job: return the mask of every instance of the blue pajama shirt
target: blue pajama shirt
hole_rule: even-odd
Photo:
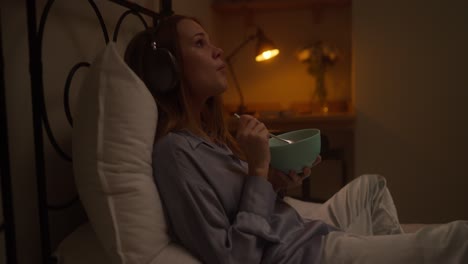
[[[269,182],[261,177],[247,175],[247,164],[236,157],[228,147],[215,144],[184,130],[163,136],[155,143],[153,153],[153,166],[154,176],[171,229],[176,240],[204,263],[240,263],[244,264],[263,263],[304,263],[311,264],[320,263],[323,236],[336,229],[321,221],[304,219],[291,207],[279,198]]]

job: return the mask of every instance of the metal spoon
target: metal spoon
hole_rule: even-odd
[[[286,143],[289,144],[291,144],[295,142],[290,140],[284,139],[271,133],[269,133],[270,136],[276,139]],[[234,116],[239,119],[240,119],[240,116],[236,113],[234,113]]]

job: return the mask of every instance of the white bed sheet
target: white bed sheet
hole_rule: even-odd
[[[110,263],[110,260],[105,250],[98,240],[90,224],[86,223],[79,227],[61,242],[55,253],[58,259],[58,264],[95,264]],[[320,205],[301,201],[287,197],[285,200],[299,211],[300,211],[301,207],[307,206],[310,211],[310,206],[318,206]],[[408,233],[415,232],[427,224],[402,224],[404,231]]]

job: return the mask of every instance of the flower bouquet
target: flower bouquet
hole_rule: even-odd
[[[304,63],[308,63],[308,72],[316,77],[316,86],[315,95],[319,101],[322,112],[328,112],[327,99],[327,90],[325,86],[325,73],[327,69],[335,64],[338,59],[338,55],[336,49],[324,44],[320,41],[318,41],[313,44],[305,47],[298,52],[297,55],[298,60]]]

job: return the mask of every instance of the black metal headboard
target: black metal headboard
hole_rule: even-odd
[[[78,200],[77,196],[71,200],[59,205],[49,205],[47,197],[47,181],[45,165],[43,130],[45,131],[50,142],[57,153],[66,161],[71,162],[71,157],[59,146],[50,126],[45,102],[43,77],[42,46],[45,27],[49,12],[55,0],[48,0],[40,16],[39,25],[37,25],[36,10],[36,0],[26,0],[27,6],[28,39],[29,43],[31,88],[33,115],[34,144],[39,215],[42,263],[55,263],[55,259],[52,256],[50,236],[49,210],[61,210],[70,206]],[[136,16],[141,20],[145,27],[149,27],[148,26],[143,16],[147,16],[151,18],[154,26],[160,17],[173,14],[171,0],[160,0],[160,8],[158,13],[126,0],[107,0],[123,7],[127,10],[122,14],[118,20],[113,34],[112,41],[116,41],[118,36],[120,26],[126,17],[131,14]],[[69,72],[64,85],[64,107],[68,123],[73,127],[73,119],[71,114],[69,101],[70,87],[75,72],[82,67],[90,67],[90,62],[78,62],[73,66]],[[106,25],[99,9],[94,0],[87,0],[98,18],[106,44],[110,41],[109,34]],[[7,252],[8,263],[16,263],[15,247],[13,246],[12,252]],[[12,241],[6,243],[14,243],[14,238]]]

